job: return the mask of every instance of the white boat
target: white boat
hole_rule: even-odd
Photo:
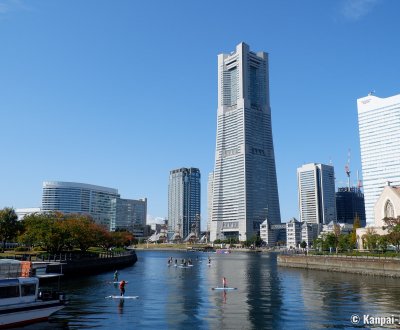
[[[5,328],[32,323],[45,320],[52,314],[64,307],[66,303],[65,295],[57,291],[43,291],[39,289],[39,278],[29,276],[31,272],[26,272],[28,263],[31,270],[31,263],[12,260],[0,259],[0,328]]]

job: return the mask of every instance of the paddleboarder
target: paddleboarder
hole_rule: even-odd
[[[124,296],[125,292],[125,284],[127,283],[123,280],[122,280],[119,285],[120,292],[120,296]]]
[[[118,282],[118,278],[119,274],[117,269],[114,274],[114,282]]]
[[[224,278],[223,276],[222,281],[223,288],[226,288],[227,286],[227,281],[225,277]]]

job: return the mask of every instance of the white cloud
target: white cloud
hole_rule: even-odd
[[[358,20],[370,13],[373,9],[380,1],[381,0],[346,0],[344,4],[343,11],[343,15],[347,18],[353,20]]]
[[[154,223],[162,224],[164,222],[164,218],[162,217],[157,216],[153,216],[149,214],[147,214],[147,222],[145,223],[149,224]]]

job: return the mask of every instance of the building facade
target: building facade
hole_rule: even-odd
[[[298,248],[301,242],[302,236],[302,223],[297,220],[296,218],[291,218],[286,224],[286,243],[287,249],[293,249]]]
[[[260,228],[260,237],[261,239],[267,247],[273,247],[277,245],[287,244],[286,243],[286,223],[274,224],[270,224],[267,218],[261,225]]]
[[[321,164],[311,163],[310,164],[306,164],[297,169],[298,191],[298,199],[300,214],[300,221],[305,222],[319,224],[326,224],[332,221],[336,221],[335,181],[334,174],[334,170],[333,166]]]
[[[119,196],[117,189],[110,188],[81,183],[67,182],[47,181],[43,183],[42,208],[42,212],[59,211],[67,214],[69,213],[88,214],[93,218],[96,223],[101,225],[111,231],[115,230],[116,222],[116,207]]]
[[[336,204],[337,218],[337,222],[345,224],[353,224],[357,216],[359,220],[361,227],[365,227],[366,223],[365,212],[364,196],[360,189],[356,187],[342,187],[344,188],[339,188],[335,195],[336,195]]]
[[[201,187],[200,180],[201,178],[199,169],[195,168],[181,168],[170,171],[168,191],[168,225],[169,239],[178,239],[183,240],[187,238],[189,234],[193,234],[200,239],[200,197]]]
[[[207,223],[207,228],[206,230],[208,233],[209,236],[211,225],[212,213],[213,189],[214,173],[212,172],[208,175],[207,194],[207,216],[208,214]]]
[[[249,46],[241,42],[231,54],[218,54],[218,100],[216,146],[213,185],[212,214],[211,218],[210,240],[236,238],[243,241],[259,233],[261,223],[268,217],[270,222],[276,224],[281,223],[272,132],[269,87],[268,55],[264,52],[255,53],[250,51]]]
[[[130,231],[137,237],[142,237],[147,217],[147,199],[134,200],[128,199],[121,199],[117,189],[105,187],[82,183],[54,181],[43,181],[42,207],[41,212],[47,212],[58,211],[67,214],[73,213],[90,215],[96,223],[111,231],[118,229],[126,229]]]
[[[147,198],[137,200],[129,199],[124,199],[118,198],[117,201],[116,229],[125,229],[130,231],[136,237],[143,237],[146,223],[147,215]]]
[[[366,222],[372,224],[374,221],[374,206],[388,180],[396,185],[400,185],[400,94],[387,98],[381,98],[371,95],[361,98],[357,100],[360,144],[365,205]]]

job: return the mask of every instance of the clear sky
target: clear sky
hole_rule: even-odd
[[[0,143],[2,155],[0,165],[0,207],[41,207],[42,181],[49,180],[80,182],[116,188],[123,198],[134,199],[147,197],[149,218],[167,217],[167,194],[169,170],[181,167],[198,167],[202,174],[202,225],[207,219],[207,175],[213,170],[216,124],[217,96],[217,54],[231,52],[242,40],[250,45],[251,51],[268,51],[270,59],[270,88],[273,132],[282,221],[298,215],[296,169],[304,163],[319,162],[334,165],[337,185],[344,185],[346,178],[344,170],[350,148],[352,176],[355,183],[357,168],[361,172],[356,100],[374,89],[377,97],[387,97],[400,93],[399,77],[400,69],[400,0],[342,0],[330,1],[310,0],[196,1],[192,0],[146,1],[111,0],[55,1],[0,0]]]

